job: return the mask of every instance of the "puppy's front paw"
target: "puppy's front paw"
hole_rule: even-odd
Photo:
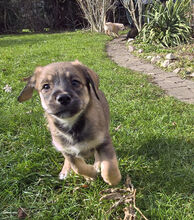
[[[95,179],[96,178],[85,177],[84,175],[85,180],[89,183],[94,181]]]
[[[100,173],[101,172],[100,167],[100,163],[96,163],[95,162],[94,167],[97,173]]]
[[[62,171],[59,175],[59,179],[62,180],[66,179],[69,173],[69,172],[62,173]]]
[[[101,166],[101,175],[104,181],[110,185],[113,186],[117,185],[120,181],[121,179],[121,175],[117,165],[114,164],[109,162],[104,162]]]

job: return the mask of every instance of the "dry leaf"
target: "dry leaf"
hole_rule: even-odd
[[[84,188],[88,188],[90,186],[86,184],[85,184],[80,187]]]
[[[175,126],[178,124],[176,122],[172,122],[172,125]]]
[[[18,210],[18,218],[21,219],[25,219],[27,216],[27,212],[25,208],[21,208],[21,206]]]
[[[119,193],[112,193],[105,195],[100,198],[100,201],[105,200],[112,200],[110,199],[114,200],[118,200],[122,198],[123,196]]]
[[[115,128],[115,131],[117,131],[121,128],[121,124],[119,125]]]
[[[73,190],[73,194],[75,191],[82,189],[80,188],[88,188],[90,186],[86,184],[83,184],[83,185],[75,187]]]

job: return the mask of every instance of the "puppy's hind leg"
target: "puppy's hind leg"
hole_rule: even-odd
[[[107,35],[110,36],[111,36],[111,31],[109,30],[107,30]]]
[[[114,31],[114,35],[117,37],[119,37],[118,31],[119,31],[117,27],[115,27]]]
[[[113,33],[113,36],[118,38],[120,36],[116,33]]]
[[[101,163],[101,175],[105,182],[109,184],[110,185],[116,185],[120,182],[121,178],[121,175],[118,166],[118,164],[115,151],[112,145],[111,140],[108,144],[100,146],[97,150],[98,152]]]

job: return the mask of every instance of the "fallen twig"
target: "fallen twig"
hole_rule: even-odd
[[[140,214],[145,220],[148,220],[143,214],[139,208],[137,207],[136,206],[136,188],[134,191],[133,205],[133,206]]]
[[[116,200],[120,200],[122,197],[123,196],[119,193],[113,192],[115,193],[112,193],[105,195],[100,198],[100,201],[105,199],[108,200],[112,200],[110,199]]]
[[[125,207],[123,210],[125,214],[124,220],[135,220],[136,216],[135,212],[132,205],[131,206],[131,203],[129,207]]]
[[[115,209],[120,205],[122,204],[126,204],[127,206],[123,209],[125,216],[123,220],[134,220],[136,219],[136,215],[135,210],[141,215],[141,219],[148,220],[143,214],[140,209],[136,206],[136,190],[131,182],[131,180],[129,176],[127,175],[125,184],[125,188],[121,189],[117,188],[112,188],[101,191],[100,194],[101,195],[100,201],[105,200],[114,200],[116,201],[110,208],[106,213],[108,213]]]

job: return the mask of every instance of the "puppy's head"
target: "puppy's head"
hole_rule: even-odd
[[[125,30],[125,26],[122,24],[120,24],[120,30]]]
[[[64,118],[68,118],[73,116],[83,111],[87,106],[92,96],[98,99],[98,86],[99,82],[97,74],[82,64],[79,61],[69,62],[53,63],[43,67],[37,67],[35,70],[34,75],[23,80],[27,81],[27,84],[23,90],[18,98],[18,101],[21,102],[25,101],[31,98],[33,93],[33,90],[36,89],[40,95],[41,103],[45,111],[49,114],[55,115],[57,117]]]

